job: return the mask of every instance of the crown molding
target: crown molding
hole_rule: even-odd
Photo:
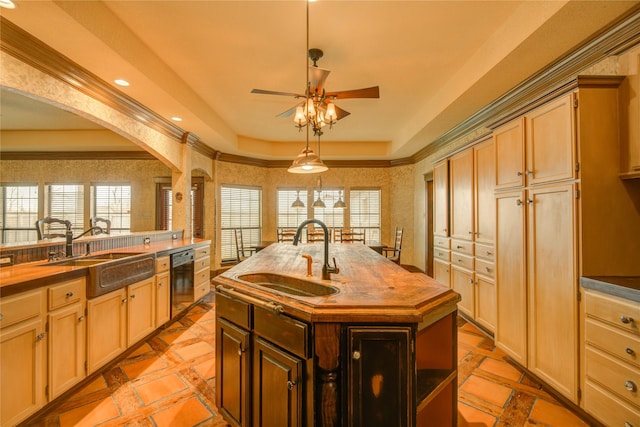
[[[0,160],[158,160],[152,154],[145,151],[51,151],[43,152],[35,151],[15,152],[11,151],[7,152],[0,152]]]

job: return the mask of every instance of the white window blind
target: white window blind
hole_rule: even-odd
[[[35,223],[38,218],[38,185],[2,185],[0,189],[2,197],[2,202],[0,216],[0,224],[2,243],[9,243],[31,241],[37,240],[37,233],[35,227]]]
[[[238,228],[242,229],[243,240],[245,245],[259,244],[261,241],[261,224],[262,216],[261,212],[262,194],[262,190],[257,187],[251,187],[222,185],[220,190],[221,194],[220,201],[221,239],[221,261],[232,261],[236,259],[236,250],[234,233],[234,229]]]
[[[131,185],[100,184],[94,184],[92,187],[92,216],[111,220],[111,234],[122,234],[131,230]]]
[[[288,189],[278,189],[277,194],[277,228],[297,228],[302,222],[306,220],[308,216],[306,207],[308,203],[306,190]],[[305,207],[297,208],[291,207],[291,206],[298,196],[298,192],[301,201],[305,204]]]
[[[351,189],[349,197],[350,223],[351,228],[355,231],[361,231],[365,233],[365,242],[380,242],[381,218],[381,189]]]
[[[314,208],[313,212],[314,218],[321,221],[329,228],[344,228],[344,208],[333,208],[336,201],[338,201],[340,193],[344,191],[341,189],[323,189],[320,194],[320,198],[324,203],[326,207],[324,208]],[[314,190],[314,201],[318,200],[318,192]]]
[[[71,221],[73,233],[84,231],[84,186],[73,184],[48,184],[46,188],[45,216]]]

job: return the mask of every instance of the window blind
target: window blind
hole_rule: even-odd
[[[319,196],[326,206],[325,208],[313,208],[313,214],[314,218],[320,220],[329,228],[344,228],[344,208],[332,208],[336,201],[338,201],[340,192],[343,192],[343,189],[323,189],[318,196],[318,190],[314,192],[315,196],[314,201],[316,201]]]
[[[84,186],[75,184],[48,184],[46,188],[45,216],[66,220],[70,221],[74,232],[80,232],[84,231]]]
[[[111,220],[111,234],[122,234],[131,230],[131,185],[98,184],[94,184],[92,187],[93,198],[92,203],[93,216]]]
[[[35,229],[35,223],[38,218],[38,185],[2,185],[0,189],[2,200],[0,207],[0,226],[2,243],[9,243],[31,241],[37,240],[37,233]]]
[[[381,242],[381,189],[351,189],[349,193],[350,226],[355,230],[364,232],[366,242]]]
[[[262,190],[258,187],[250,187],[222,185],[220,191],[221,250],[221,261],[231,261],[236,259],[236,249],[235,244],[234,229],[241,228],[243,235],[243,240],[245,245],[259,244],[261,241],[261,225],[262,216],[261,212],[262,196]]]

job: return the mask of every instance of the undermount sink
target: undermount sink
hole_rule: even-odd
[[[42,266],[66,266],[87,267],[88,271],[87,288],[87,297],[92,298],[151,277],[155,275],[155,253],[134,253],[113,252],[85,257],[80,257],[42,264]]]
[[[237,279],[284,293],[297,296],[311,297],[324,296],[335,294],[339,292],[337,288],[330,286],[289,276],[285,276],[273,273],[253,273],[251,274],[245,274],[237,276]]]

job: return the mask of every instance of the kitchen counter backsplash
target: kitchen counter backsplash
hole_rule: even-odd
[[[84,255],[89,243],[91,252],[97,252],[123,248],[136,245],[170,240],[183,239],[184,231],[180,230],[137,232],[120,235],[100,235],[83,237],[73,242],[73,253],[77,255]],[[0,244],[0,267],[38,261],[47,260],[50,252],[55,252],[64,256],[65,250],[65,238],[55,238],[46,240],[13,244]]]

